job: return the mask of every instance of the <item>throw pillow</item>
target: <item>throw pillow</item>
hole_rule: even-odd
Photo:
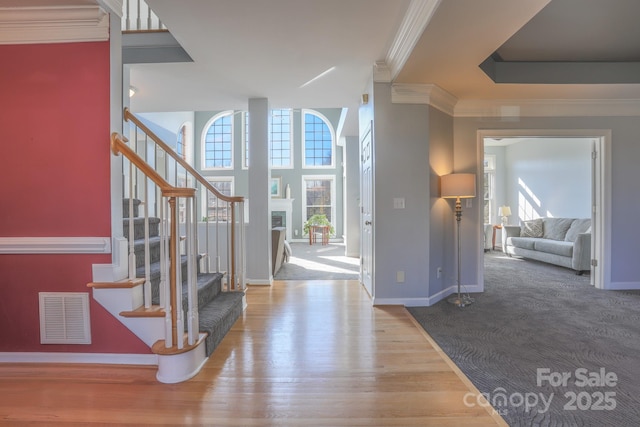
[[[538,219],[528,221],[524,221],[521,225],[520,237],[528,237],[539,238],[543,236],[543,226],[542,219],[538,218]]]

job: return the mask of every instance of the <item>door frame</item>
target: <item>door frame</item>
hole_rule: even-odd
[[[546,137],[551,138],[590,138],[594,140],[597,154],[592,169],[592,188],[593,198],[592,215],[595,219],[593,238],[593,259],[597,260],[597,266],[592,267],[591,281],[594,286],[599,289],[611,289],[610,257],[611,251],[611,129],[496,129],[494,130],[477,130],[477,137],[478,158],[477,171],[478,176],[483,176],[484,138],[516,138],[521,137],[542,138]],[[479,253],[483,253],[482,241],[483,235],[483,216],[481,212],[482,205],[477,202],[478,216],[478,222],[476,226],[478,230]],[[484,266],[483,257],[478,257],[477,273],[479,289],[484,292]]]
[[[359,150],[360,160],[359,164],[360,186],[360,282],[370,296],[373,302],[375,298],[375,242],[374,237],[375,229],[374,225],[375,199],[375,193],[374,152],[373,121],[370,121],[359,139]],[[364,168],[364,154],[363,156],[364,141],[369,137],[370,153],[370,171],[369,194],[365,195],[365,187],[363,178]],[[365,253],[364,246],[367,231],[364,218],[364,203],[368,198],[371,210],[370,214],[369,235],[370,233],[369,252]],[[364,273],[364,261],[366,256],[368,256],[370,267],[368,272],[370,276],[368,285]]]

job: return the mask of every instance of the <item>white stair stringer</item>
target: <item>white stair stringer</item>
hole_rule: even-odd
[[[199,334],[199,342],[194,348],[184,352],[175,354],[158,354],[158,370],[156,376],[158,381],[164,383],[176,383],[188,380],[198,374],[208,359],[205,349],[205,340],[206,334]]]
[[[142,306],[142,285],[131,288],[93,288],[93,298],[122,323],[146,344],[150,347],[158,340],[164,339],[164,317],[124,317],[120,315],[121,312],[134,310]]]

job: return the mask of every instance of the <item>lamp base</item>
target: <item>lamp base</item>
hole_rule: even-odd
[[[448,299],[447,301],[452,304],[456,305],[458,307],[462,308],[467,306],[475,302],[475,299],[467,295],[462,295],[458,296],[457,294]]]

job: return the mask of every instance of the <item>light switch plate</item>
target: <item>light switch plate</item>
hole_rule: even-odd
[[[405,198],[394,198],[393,201],[394,209],[404,209],[405,207]]]

